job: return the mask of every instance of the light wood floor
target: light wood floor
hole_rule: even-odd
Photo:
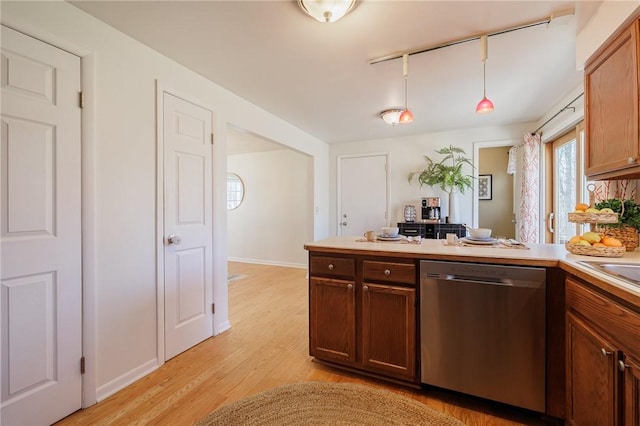
[[[232,329],[206,341],[166,362],[161,368],[103,401],[87,409],[77,412],[56,424],[61,425],[190,425],[218,407],[259,392],[282,384],[307,381],[352,382],[383,388],[409,396],[461,420],[468,425],[526,425],[549,424],[537,416],[441,391],[430,390],[414,390],[339,371],[312,361],[308,354],[308,303],[306,270],[302,269],[229,262],[229,274],[243,274],[247,277],[229,282],[229,309]]]

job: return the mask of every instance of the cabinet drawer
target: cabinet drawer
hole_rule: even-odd
[[[582,285],[568,277],[566,281],[566,301],[568,308],[579,314],[595,326],[600,328],[604,333],[610,336],[627,351],[640,354],[640,340],[638,336],[640,332],[640,313],[635,312]]]
[[[415,286],[416,282],[416,270],[414,264],[404,263],[397,263],[377,261],[369,261],[365,260],[363,263],[363,277],[365,281],[368,280],[399,283],[409,284]]]
[[[355,278],[355,260],[347,258],[318,256],[312,256],[310,259],[310,274],[314,275],[333,276],[338,277]]]

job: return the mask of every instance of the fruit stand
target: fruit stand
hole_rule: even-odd
[[[602,257],[622,257],[627,249],[620,239],[602,232],[598,228],[597,224],[613,224],[618,223],[619,215],[610,208],[596,209],[595,204],[593,189],[590,184],[589,192],[590,204],[578,203],[575,207],[574,211],[568,214],[568,219],[570,223],[590,224],[590,231],[585,232],[581,235],[577,235],[571,238],[565,245],[566,249],[572,254]]]

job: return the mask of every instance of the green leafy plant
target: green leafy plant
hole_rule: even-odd
[[[614,198],[615,199],[608,199],[594,204],[597,209],[609,208],[619,214],[618,223],[616,224],[601,224],[602,226],[613,227],[618,227],[629,226],[634,228],[638,231],[640,231],[640,205],[631,200],[624,200],[624,210],[623,207],[623,200]]]
[[[439,186],[441,189],[450,194],[454,189],[458,189],[462,193],[468,188],[472,188],[473,176],[462,173],[465,163],[473,168],[472,162],[467,158],[464,150],[460,148],[450,146],[434,151],[437,153],[445,156],[437,163],[429,157],[425,155],[426,167],[422,170],[409,173],[408,178],[409,184],[416,176],[421,188],[423,185],[432,186]]]

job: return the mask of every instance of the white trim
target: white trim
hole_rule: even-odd
[[[82,272],[83,280],[82,319],[83,355],[85,359],[85,372],[82,377],[82,407],[85,408],[97,403],[97,292],[96,261],[96,183],[95,150],[96,146],[95,133],[95,99],[96,95],[95,78],[95,54],[87,54],[81,58],[81,85],[84,96],[84,106],[81,113],[82,179],[81,177],[82,193],[81,207],[82,211]]]
[[[158,362],[158,366],[163,366],[165,358],[165,332],[164,328],[165,322],[164,298],[165,294],[164,289],[164,188],[164,160],[163,113],[164,109],[163,94],[165,91],[162,85],[157,78],[155,81],[156,85],[156,281],[157,342],[156,355]]]
[[[386,225],[389,226],[391,216],[390,213],[390,199],[391,195],[390,178],[390,152],[376,152],[374,153],[363,153],[339,155],[336,158],[336,214],[337,222],[335,223],[336,229],[335,235],[342,236],[342,229],[340,225],[341,217],[340,218],[341,206],[341,160],[349,158],[359,158],[384,156],[386,160],[386,168],[385,172],[386,178],[386,196],[385,205]]]
[[[472,210],[472,227],[479,227],[479,201],[477,200],[478,188],[479,162],[479,149],[509,146],[514,146],[522,143],[522,140],[507,139],[509,140],[501,140],[477,142],[473,142],[473,174],[474,178],[473,187]]]
[[[160,364],[157,359],[152,359],[134,369],[129,371],[113,380],[98,388],[97,391],[97,403],[103,400],[149,374],[159,368]]]

